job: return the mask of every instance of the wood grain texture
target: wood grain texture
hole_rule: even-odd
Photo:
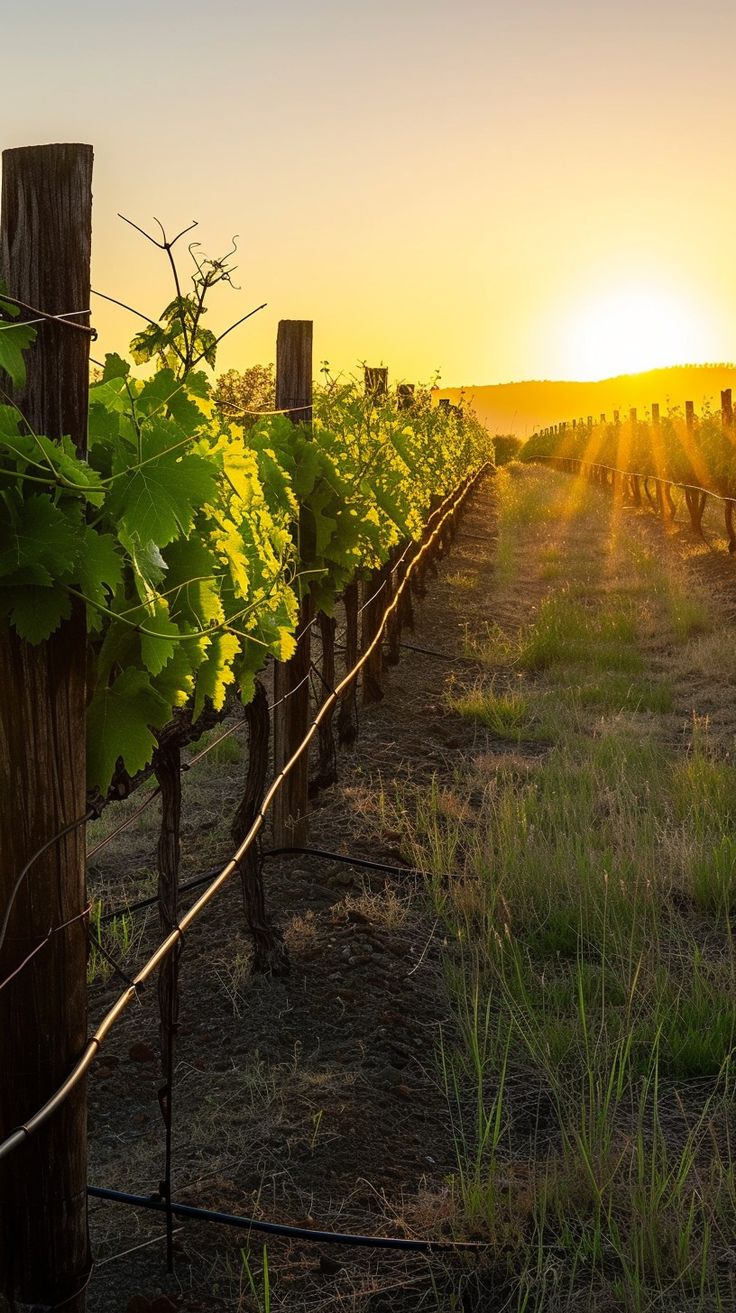
[[[53,928],[71,920],[0,993],[0,1057],[5,1078],[0,1083],[0,1132],[3,1136],[23,1122],[59,1086],[84,1048],[87,1027],[86,972],[87,956],[85,838],[83,826],[60,841],[33,865],[15,900],[0,961],[2,981]],[[47,643],[31,647],[5,628],[0,629],[0,907],[5,908],[17,875],[36,849],[86,810],[85,767],[86,633],[81,609]],[[0,1167],[0,1292],[13,1308],[63,1306],[66,1313],[81,1313],[90,1258],[86,1216],[86,1090],[83,1082],[57,1113]],[[0,269],[12,295],[52,314],[89,307],[92,150],[90,146],[61,145],[4,151],[0,235]],[[29,356],[27,384],[16,398],[29,424],[51,437],[70,435],[82,455],[86,449],[89,338],[56,325],[42,324]]]
[[[305,736],[309,724],[311,651],[310,625],[314,615],[313,601],[308,593],[302,599],[299,621],[299,637],[295,654],[288,662],[277,662],[275,666],[273,730],[274,740],[274,768],[277,776]],[[312,361],[313,321],[285,320],[278,324],[276,372],[276,409],[289,409],[292,422],[310,423],[312,416]],[[274,846],[303,845],[307,838],[309,751],[301,757],[274,798],[272,813]]]

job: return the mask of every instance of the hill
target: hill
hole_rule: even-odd
[[[540,380],[459,388],[439,388],[436,395],[457,404],[462,394],[474,407],[481,421],[494,433],[514,433],[523,438],[540,427],[564,420],[591,415],[597,420],[602,412],[610,417],[614,408],[626,415],[631,407],[636,407],[643,418],[653,402],[659,402],[663,415],[668,408],[683,407],[686,400],[692,400],[698,412],[709,402],[717,408],[720,404],[720,391],[729,387],[736,389],[736,367],[732,363],[673,366],[635,374],[628,374],[591,382]]]

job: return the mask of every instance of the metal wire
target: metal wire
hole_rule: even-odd
[[[0,991],[31,962],[40,950],[45,947],[53,936],[77,921],[87,917],[92,909],[89,903],[82,911],[59,925],[51,928],[46,935],[22,961],[0,983]]]
[[[3,291],[0,294],[0,303],[4,300],[35,316],[33,322],[53,322],[86,334],[94,341],[97,337],[97,330],[89,326],[72,322],[73,317],[83,315],[91,316],[91,309],[79,310],[57,314],[51,314],[30,305]],[[15,327],[28,324],[27,320],[21,320],[7,327]]]
[[[7,932],[11,911],[24,880],[33,866],[40,858],[47,851],[67,835],[89,820],[96,814],[94,808],[88,810],[85,814],[66,825],[43,844],[31,857],[26,863],[19,874],[12,889],[0,928],[0,951],[3,946]]]

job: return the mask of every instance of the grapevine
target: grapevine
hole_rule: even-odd
[[[103,796],[121,763],[131,776],[149,766],[160,731],[178,709],[187,708],[194,722],[208,704],[220,711],[231,686],[246,704],[253,695],[255,676],[270,657],[284,661],[294,652],[300,602],[309,590],[316,608],[330,613],[347,583],[384,563],[400,540],[418,538],[434,499],[489,456],[489,437],[474,418],[434,408],[426,391],[407,412],[392,397],[366,397],[354,382],[337,382],[327,373],[316,391],[313,424],[296,426],[285,415],[265,415],[247,427],[217,408],[211,376],[220,339],[202,326],[207,290],[231,275],[228,258],[209,262],[194,251],[193,292],[178,296],[131,342],[132,362],[152,367],[147,377],[135,376],[129,361],[110,353],[90,388],[87,460],[80,459],[68,438],[57,443],[31,430],[14,404],[0,405],[0,619],[31,645],[48,639],[79,605],[85,607],[88,637],[88,786]],[[18,307],[0,298],[0,367],[17,389],[24,381],[24,354],[33,344],[34,328],[18,321]]]

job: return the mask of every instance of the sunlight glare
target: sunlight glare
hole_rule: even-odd
[[[703,359],[703,344],[709,335],[702,315],[680,297],[660,287],[637,285],[620,287],[609,293],[586,299],[570,316],[569,351],[576,362],[575,376],[581,379],[598,379]]]

